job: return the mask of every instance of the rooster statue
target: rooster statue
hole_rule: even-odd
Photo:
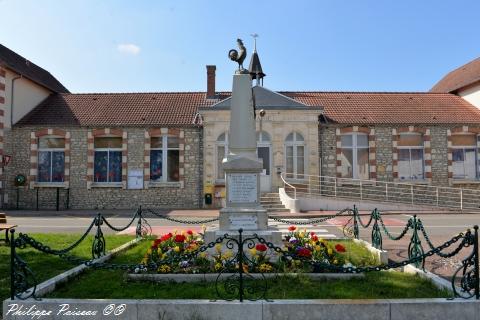
[[[245,60],[247,52],[242,40],[241,39],[237,39],[237,43],[238,45],[239,51],[235,50],[236,49],[231,49],[228,54],[229,58],[233,61],[236,61],[239,65],[239,71],[241,72],[245,70],[243,67],[243,61]]]

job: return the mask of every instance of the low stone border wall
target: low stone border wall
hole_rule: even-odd
[[[8,299],[3,302],[3,319],[109,319],[176,320],[180,319],[211,320],[221,319],[236,320],[250,319],[255,320],[293,319],[312,320],[324,319],[335,320],[353,319],[358,320],[410,320],[414,319],[457,320],[480,320],[480,301],[476,300],[416,299],[341,300],[276,300],[271,302],[263,301],[252,302],[195,300],[132,300],[122,299],[108,300],[44,299],[37,301],[31,299],[24,301],[12,301]]]
[[[163,281],[184,282],[188,282],[215,281],[219,275],[218,273],[213,273],[209,274],[127,274],[127,279],[134,281],[150,281],[159,282]],[[305,276],[317,280],[339,280],[364,277],[364,274],[354,274],[332,273],[290,273],[286,274],[270,273],[264,273],[265,278],[271,278],[279,276],[281,277],[285,275],[292,277]],[[252,273],[251,275],[255,278],[262,278],[262,275],[257,273]],[[232,273],[225,273],[221,276],[227,277],[233,275]]]
[[[68,282],[71,279],[85,271],[88,267],[86,265],[82,264],[66,271],[37,285],[36,292],[36,297],[41,297],[48,293],[53,292],[58,285]],[[94,260],[94,262],[102,263],[109,260],[116,255],[130,248],[142,240],[140,239],[134,239],[112,250],[104,256]],[[33,288],[30,288],[29,291],[33,290]]]
[[[428,271],[425,271],[418,268],[413,265],[410,264],[402,268],[402,272],[413,274],[416,274],[423,278],[430,280],[437,288],[441,289],[445,289],[453,293],[453,289],[451,281],[449,281],[439,276]],[[457,292],[461,292],[461,288],[456,288]]]

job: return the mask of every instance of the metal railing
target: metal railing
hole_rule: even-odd
[[[480,210],[480,190],[435,186],[419,183],[388,182],[384,181],[354,179],[348,178],[341,178],[326,176],[302,175],[303,179],[289,179],[289,174],[285,173],[281,175],[284,184],[285,192],[290,196],[304,198],[327,197],[343,198],[353,200],[364,200],[426,206],[430,206],[442,208],[450,208],[464,210]]]

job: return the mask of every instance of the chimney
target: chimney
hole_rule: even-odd
[[[214,65],[208,65],[206,66],[207,70],[207,92],[206,97],[212,99],[216,97],[215,90],[215,74],[216,66]]]

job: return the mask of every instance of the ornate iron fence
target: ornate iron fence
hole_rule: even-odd
[[[480,299],[479,285],[478,226],[473,226],[473,233],[470,229],[453,237],[437,247],[433,246],[420,220],[415,217],[409,220],[401,236],[393,237],[383,223],[380,212],[374,210],[366,224],[361,220],[356,207],[352,209],[346,209],[329,218],[347,213],[353,215],[344,227],[345,233],[359,238],[359,225],[366,228],[372,224],[372,242],[381,249],[382,239],[380,225],[391,240],[398,240],[407,234],[408,230],[413,230],[408,250],[409,255],[407,260],[372,266],[341,266],[328,263],[321,259],[316,259],[302,255],[297,252],[286,251],[256,234],[245,236],[242,229],[233,234],[225,234],[214,241],[199,247],[194,251],[165,259],[143,263],[133,263],[117,264],[97,261],[104,254],[106,245],[101,226],[105,225],[115,231],[125,230],[137,220],[136,235],[140,238],[146,237],[151,229],[140,208],[135,213],[129,223],[121,228],[113,226],[103,215],[98,214],[84,233],[75,243],[61,250],[52,249],[26,234],[21,233],[15,238],[15,230],[11,230],[11,299],[24,299],[35,297],[37,282],[34,272],[20,256],[17,250],[29,246],[41,252],[54,255],[71,262],[85,265],[91,268],[98,269],[124,270],[132,272],[156,272],[161,265],[171,265],[197,258],[200,254],[220,244],[233,251],[233,255],[223,264],[216,277],[215,288],[218,299],[229,300],[250,300],[267,299],[268,283],[264,273],[256,261],[246,253],[258,244],[264,245],[272,255],[285,262],[300,261],[310,266],[313,272],[357,273],[381,271],[413,264],[424,266],[425,258],[436,254],[447,259],[458,254],[463,250],[471,247],[470,253],[462,261],[462,265],[452,276],[452,287],[456,297]],[[92,246],[92,259],[84,259],[72,255],[70,251],[83,241],[93,228],[97,228]],[[425,252],[421,246],[419,234],[424,236],[431,250]],[[459,277],[459,291],[455,283]],[[455,245],[450,253],[445,250]],[[247,269],[255,272],[246,272]]]

